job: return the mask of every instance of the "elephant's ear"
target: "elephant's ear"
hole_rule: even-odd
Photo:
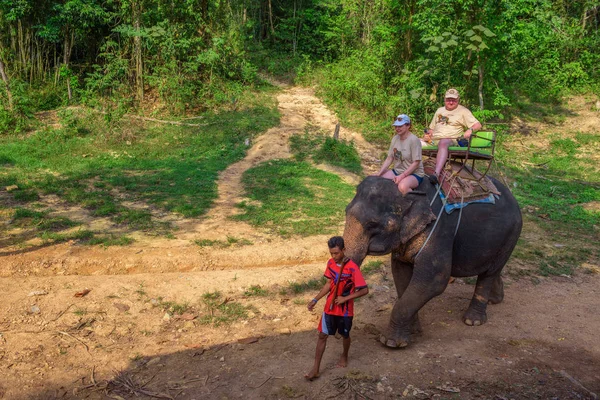
[[[424,231],[429,224],[437,218],[433,213],[429,205],[426,197],[424,198],[420,197],[415,199],[403,213],[401,237],[400,237],[402,244],[406,244],[409,240],[423,231]]]

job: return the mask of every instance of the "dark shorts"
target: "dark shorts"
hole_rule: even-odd
[[[351,330],[353,317],[349,316],[339,316],[331,315],[323,313],[318,329],[321,332],[328,335],[335,335],[337,331],[337,333],[346,338],[348,338]]]
[[[415,174],[410,174],[413,176],[417,179],[419,186],[422,183],[423,179],[423,177],[419,177],[419,176]],[[401,175],[394,169],[392,169],[393,173],[397,176]]]

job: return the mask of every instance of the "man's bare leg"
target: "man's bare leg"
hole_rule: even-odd
[[[337,364],[337,367],[341,367],[343,368],[347,367],[348,363],[348,356],[349,350],[351,343],[351,337],[343,338],[343,352]]]
[[[328,335],[321,332],[319,332],[318,337],[315,353],[315,359],[313,367],[306,375],[305,373],[305,379],[311,381],[319,377],[320,364],[325,350],[328,337]]]
[[[448,149],[452,141],[448,139],[441,139],[438,144],[438,150],[436,158],[436,163],[435,172],[436,176],[439,176],[447,160],[448,154]]]

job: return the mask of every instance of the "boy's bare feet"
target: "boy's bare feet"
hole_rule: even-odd
[[[315,370],[311,370],[310,372],[304,375],[305,379],[309,381],[312,381],[318,378],[319,378],[320,374],[319,373],[314,371]]]
[[[336,363],[336,367],[341,368],[346,368],[348,364],[348,361],[347,356],[342,355],[339,360],[337,364]]]

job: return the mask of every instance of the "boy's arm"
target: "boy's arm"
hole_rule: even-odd
[[[355,299],[366,295],[370,292],[369,291],[368,287],[364,287],[352,293],[347,296],[338,296],[335,301],[336,304],[340,305],[350,300]]]
[[[329,293],[330,289],[330,283],[328,280],[324,285],[320,291],[307,305],[308,311],[312,311],[314,307],[317,303],[319,299],[325,296]]]

